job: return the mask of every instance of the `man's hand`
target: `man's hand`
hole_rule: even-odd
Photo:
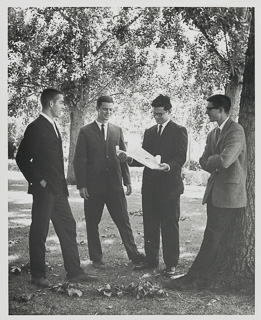
[[[79,192],[80,196],[86,200],[88,200],[89,196],[88,192],[87,187],[84,187],[80,189]]]
[[[40,184],[44,189],[46,187],[47,183],[43,178],[40,182]]]
[[[126,194],[127,196],[131,195],[132,191],[132,187],[131,184],[127,184],[129,185],[126,185],[127,189]]]
[[[170,170],[170,166],[169,165],[165,163],[161,163],[160,165],[159,163],[159,168],[152,169],[155,170],[162,171],[166,172]]]
[[[133,160],[130,156],[129,158],[125,152],[121,152],[117,154],[118,158],[120,162],[127,162],[125,161],[129,162],[132,162]]]

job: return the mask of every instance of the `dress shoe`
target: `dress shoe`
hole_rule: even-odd
[[[163,271],[163,275],[166,277],[170,278],[175,275],[176,268],[175,267],[167,266]]]
[[[93,282],[98,281],[98,277],[94,276],[88,275],[86,273],[82,273],[74,277],[69,278],[68,281],[71,282],[77,283],[86,282]]]
[[[94,261],[92,262],[92,266],[95,268],[104,269],[105,267],[105,263],[101,260],[99,261]]]
[[[132,259],[132,263],[135,264],[143,263],[146,262],[146,257],[143,253],[139,253],[136,257]]]
[[[153,264],[141,262],[141,263],[138,264],[133,267],[133,270],[136,271],[144,270],[149,269],[156,269],[158,266],[158,264]]]
[[[187,274],[180,277],[168,280],[163,280],[162,283],[163,287],[164,287],[175,290],[175,289],[179,290],[183,290],[184,286],[192,286],[192,285],[196,279],[191,277]]]
[[[176,289],[182,291],[198,291],[206,289],[210,286],[207,280],[203,279],[197,279],[186,274],[187,275],[182,276],[178,278],[172,279],[165,281],[162,282],[163,287],[165,287],[174,290]]]
[[[34,278],[34,276],[31,281],[32,281],[32,283],[38,286],[44,287],[48,288],[46,287],[51,287],[52,285],[47,279],[43,277],[38,278]]]

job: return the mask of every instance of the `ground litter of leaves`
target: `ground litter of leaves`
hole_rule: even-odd
[[[58,239],[51,224],[46,244],[46,265],[48,278],[53,284],[51,288],[39,288],[31,283],[28,247],[28,235],[31,218],[31,196],[26,194],[27,185],[19,172],[10,172],[9,185],[9,221],[8,225],[9,271],[9,301],[5,311],[10,315],[138,315],[251,315],[255,314],[254,305],[254,297],[252,293],[244,292],[233,292],[213,287],[203,291],[193,292],[183,292],[166,289],[162,286],[162,276],[161,271],[164,267],[161,251],[159,268],[153,272],[139,271],[134,271],[132,263],[128,259],[118,231],[105,208],[99,228],[104,257],[105,267],[100,269],[93,268],[88,257],[85,222],[83,211],[83,204],[74,185],[69,187],[71,208],[77,223],[77,240],[82,266],[86,272],[98,276],[99,280],[95,283],[75,284],[67,283]],[[176,274],[184,274],[193,261],[201,243],[206,220],[205,209],[201,204],[204,187],[186,186],[184,194],[181,199],[180,242],[181,254]],[[140,251],[144,253],[140,187],[139,183],[133,183],[133,194],[127,198],[131,224],[136,243]]]

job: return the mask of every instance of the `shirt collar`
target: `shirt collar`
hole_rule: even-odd
[[[220,131],[221,129],[221,132],[224,127],[229,118],[228,116],[219,127]]]
[[[168,123],[169,123],[170,119],[168,120],[162,124],[157,124],[157,128],[159,129],[159,126],[162,125],[162,132]]]
[[[95,121],[101,130],[101,127],[102,123],[101,123],[96,120]],[[104,124],[104,128],[107,128],[108,124],[108,122],[104,123],[102,124]]]

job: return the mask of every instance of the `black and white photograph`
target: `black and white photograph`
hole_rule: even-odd
[[[258,188],[256,184],[255,161],[256,157],[255,102],[259,94],[258,81],[260,71],[258,59],[260,6],[257,1],[95,1],[16,1],[5,1],[1,13],[1,70],[2,77],[1,144],[4,172],[1,187],[4,203],[1,211],[2,259],[1,319],[46,316],[100,317],[131,316],[139,319],[201,316],[251,319],[258,316],[260,291],[258,285],[260,261],[256,250],[259,231],[255,193]]]

